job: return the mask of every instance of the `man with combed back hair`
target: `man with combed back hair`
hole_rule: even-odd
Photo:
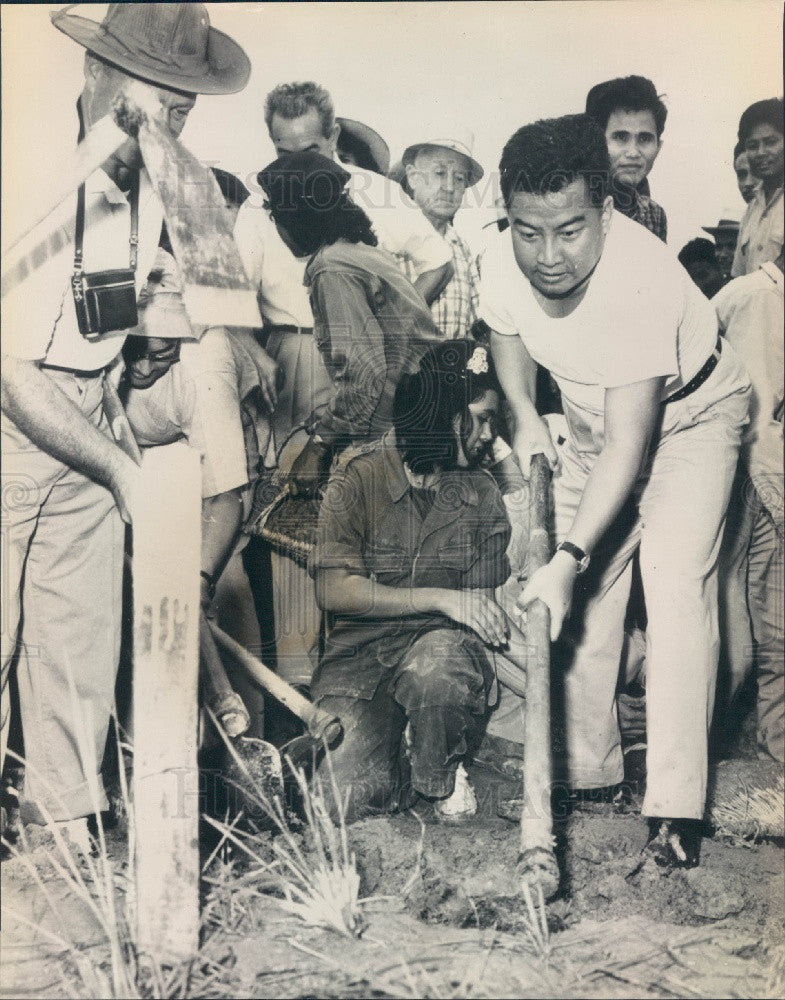
[[[538,597],[550,608],[552,641],[565,631],[566,772],[570,784],[579,790],[614,786],[623,776],[615,697],[634,553],[638,548],[647,612],[647,790],[642,809],[652,826],[644,860],[651,856],[662,868],[697,864],[707,776],[707,731],[712,712],[718,651],[716,564],[730,490],[749,402],[749,379],[731,347],[718,341],[716,315],[669,249],[639,225],[616,211],[607,188],[609,164],[605,135],[587,115],[575,115],[526,125],[506,144],[500,164],[501,186],[511,228],[485,256],[480,313],[491,328],[491,347],[500,381],[515,416],[514,450],[525,474],[532,454],[543,452],[555,468],[558,459],[548,429],[532,403],[535,361],[552,372],[561,390],[568,433],[554,485],[557,549],[551,561],[533,575],[518,601],[523,610]]]

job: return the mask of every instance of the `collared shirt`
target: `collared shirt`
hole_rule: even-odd
[[[785,365],[783,357],[783,326],[785,319],[783,274],[773,262],[767,262],[751,273],[730,281],[712,299],[724,334],[746,366],[751,378],[753,389],[749,423],[744,443],[751,478],[765,506],[776,517],[783,518],[783,384],[785,380]]]
[[[48,220],[20,244],[20,251],[25,253],[29,271],[25,279],[9,289],[2,299],[2,351],[15,357],[77,370],[97,371],[113,361],[123,346],[126,330],[110,332],[97,341],[87,341],[79,331],[71,287],[73,267],[76,196],[74,192]],[[97,169],[85,182],[84,272],[90,272],[129,267],[130,254],[131,214],[127,197],[102,169]],[[155,258],[163,216],[161,204],[151,185],[146,170],[140,172],[138,254],[135,281],[138,294],[143,288]]]
[[[335,387],[334,393],[314,429],[328,442],[364,441],[378,437],[390,427],[393,396],[401,373],[414,370],[423,354],[442,339],[421,296],[399,271],[392,257],[380,248],[341,240],[316,252],[306,268],[305,279],[310,288],[316,340]]]
[[[741,222],[731,274],[736,277],[754,272],[763,263],[776,260],[783,248],[785,221],[783,214],[783,188],[781,185],[767,204],[763,188],[759,187],[747,208]]]
[[[342,568],[392,588],[439,587],[455,590],[495,588],[506,581],[510,572],[506,552],[510,537],[510,524],[499,489],[489,473],[479,470],[458,470],[443,474],[432,494],[414,490],[406,476],[392,430],[379,441],[365,448],[331,479],[321,507],[316,544],[308,566],[312,575],[322,569]],[[433,628],[461,627],[438,615],[424,614],[388,619],[356,619],[338,615],[313,683],[329,674],[329,693],[371,698],[386,672],[396,668],[405,649],[419,636]]]
[[[268,212],[252,196],[242,205],[236,221],[234,235],[247,275],[256,288],[261,312],[265,322],[271,325],[290,325],[308,328],[314,324],[308,293],[303,284],[307,258],[297,258],[285,244]],[[348,188],[352,200],[364,210],[370,219],[380,245],[400,261],[410,262],[414,278],[440,267],[451,259],[450,248],[396,182],[370,171],[344,165],[351,175]]]
[[[140,447],[153,447],[184,439],[201,454],[202,497],[207,498],[244,486],[256,475],[260,454],[266,443],[259,431],[270,422],[262,419],[254,403],[253,392],[258,383],[258,373],[254,362],[238,343],[220,328],[207,329],[200,341],[182,340],[179,361],[147,389],[129,389],[126,404],[126,413]]]
[[[642,225],[664,242],[667,242],[667,218],[664,209],[650,197],[637,192],[635,211],[629,216],[635,221]]]
[[[467,243],[458,233],[452,225],[448,223],[444,236],[452,252],[453,276],[442,292],[430,305],[432,318],[446,340],[470,337],[472,326],[477,318],[480,276],[477,254],[473,254]],[[411,278],[411,270],[407,267],[407,274]]]

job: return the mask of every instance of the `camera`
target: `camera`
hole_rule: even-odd
[[[88,273],[77,271],[72,275],[72,290],[77,319],[80,332],[89,342],[98,340],[107,333],[137,326],[138,320],[136,289],[133,269],[127,268]]]

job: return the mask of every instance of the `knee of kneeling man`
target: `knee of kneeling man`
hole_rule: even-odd
[[[416,690],[436,703],[448,704],[464,702],[468,698],[474,698],[484,685],[482,670],[476,658],[467,647],[465,637],[457,631],[444,629],[427,633],[412,646],[399,674],[398,683]]]

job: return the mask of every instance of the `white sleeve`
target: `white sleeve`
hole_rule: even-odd
[[[492,243],[483,253],[480,260],[480,295],[478,315],[496,333],[507,336],[517,336],[519,332],[519,325],[514,319],[505,295],[506,285],[500,247]],[[513,252],[508,248],[508,254]]]
[[[244,268],[249,279],[257,290],[261,284],[264,249],[262,233],[259,224],[265,211],[261,206],[251,204],[252,199],[247,199],[240,209],[236,220],[233,234]]]

